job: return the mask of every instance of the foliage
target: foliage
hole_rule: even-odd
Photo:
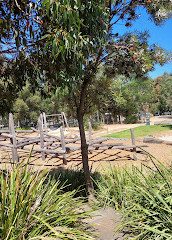
[[[171,239],[172,225],[171,223],[172,213],[171,209],[172,205],[172,184],[171,180],[172,174],[166,167],[156,160],[151,160],[154,166],[151,168],[142,164],[141,170],[133,165],[132,169],[116,167],[112,167],[102,175],[97,183],[99,189],[97,195],[98,198],[103,205],[109,204],[122,211],[124,216],[124,220],[122,226],[119,227],[119,230],[125,229],[130,230],[134,239]]]
[[[49,176],[48,171],[40,172],[33,172],[27,168],[27,165],[23,168],[22,166],[14,167],[11,172],[3,170],[0,171],[0,239],[17,239],[15,240],[25,239],[92,239],[87,233],[82,225],[81,220],[85,218],[87,214],[81,211],[82,200],[74,197],[77,191],[76,189],[70,192],[63,193],[64,186],[60,186],[59,180]]]
[[[136,123],[138,119],[137,115],[132,114],[132,115],[127,117],[127,118],[123,121],[127,124],[131,123],[132,124]]]
[[[134,128],[134,134],[137,139],[137,137],[141,137],[148,136],[150,134],[157,132],[161,132],[165,131],[172,130],[172,125],[153,125],[149,126],[141,126]],[[108,135],[108,137],[121,138],[131,138],[130,130],[124,130],[119,132],[113,133]]]
[[[20,121],[21,125],[25,122],[25,120],[29,121],[30,122],[37,123],[38,119],[39,116],[41,112],[45,112],[48,114],[57,113],[60,109],[60,105],[56,96],[53,96],[50,92],[49,94],[46,88],[42,88],[42,91],[44,91],[44,96],[40,93],[39,88],[39,87],[33,91],[32,90],[32,86],[27,80],[26,84],[19,93],[17,98],[13,105],[13,108],[15,120]]]
[[[154,94],[154,101],[156,105],[156,111],[153,112],[155,113],[159,111],[161,113],[168,111],[172,111],[172,107],[171,109],[172,103],[172,97],[171,99],[172,93],[172,74],[168,74],[164,73],[163,75],[158,77],[155,79],[154,80],[154,86],[153,90]]]

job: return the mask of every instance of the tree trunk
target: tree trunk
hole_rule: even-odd
[[[85,178],[86,185],[88,194],[92,194],[93,192],[93,184],[90,173],[88,161],[88,145],[86,141],[86,139],[84,127],[83,114],[80,110],[81,109],[77,109],[77,117],[79,125],[80,134],[81,142],[81,149],[82,159],[83,167]]]

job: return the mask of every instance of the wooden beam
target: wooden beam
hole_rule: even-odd
[[[12,151],[12,158],[14,162],[18,162],[19,160],[18,154],[17,151],[17,142],[15,132],[14,125],[13,114],[11,113],[9,113],[9,131],[12,136],[10,139],[11,142],[13,146]]]
[[[61,125],[60,129],[61,139],[62,150],[64,150],[65,152],[63,155],[63,162],[66,166],[67,165],[66,154],[65,141],[64,136],[63,128]]]
[[[55,154],[62,155],[67,151],[63,150],[55,150],[47,149],[37,148],[33,148],[33,152],[34,151],[39,152],[46,154],[44,153],[51,154]],[[32,149],[30,148],[24,147],[24,150],[28,150],[31,151]]]
[[[134,130],[132,129],[130,129],[131,135],[132,145],[137,145],[135,143]],[[135,161],[137,160],[136,147],[137,146],[133,147],[133,153],[134,151],[133,156],[133,157]]]
[[[13,148],[14,147],[13,144],[5,143],[0,142],[0,146],[8,147]]]
[[[44,137],[42,125],[43,119],[42,114],[40,114],[40,116],[38,120],[38,127],[40,134],[40,146],[42,150],[44,148]],[[42,154],[42,160],[45,160],[45,153],[42,151],[41,156]]]
[[[44,124],[45,132],[48,133],[47,125],[46,116],[45,112],[43,112],[43,116]]]

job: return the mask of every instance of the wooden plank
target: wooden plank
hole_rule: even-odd
[[[41,113],[40,116],[38,120],[38,127],[40,134],[40,148],[43,149],[44,147],[44,137],[42,125],[43,120],[42,115]],[[41,154],[42,156],[42,160],[45,160],[45,154],[42,150]]]
[[[65,140],[64,135],[63,128],[61,125],[60,129],[61,139],[62,151],[63,149],[65,152],[63,155],[63,162],[66,166],[67,164],[66,155],[66,151],[65,150],[66,150],[65,145]]]
[[[17,151],[17,142],[15,133],[14,126],[13,114],[11,113],[9,113],[9,131],[12,136],[10,139],[11,143],[13,144],[12,153],[12,158],[14,162],[18,162],[19,160],[18,154]]]

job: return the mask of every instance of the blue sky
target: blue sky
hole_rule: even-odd
[[[149,15],[147,14],[145,10],[141,9],[138,11],[141,15],[140,18],[135,21],[132,27],[127,28],[121,24],[115,25],[114,29],[116,33],[118,31],[120,35],[127,31],[133,31],[135,30],[139,31],[143,31],[147,30],[148,31],[150,36],[149,41],[150,45],[154,43],[167,50],[172,52],[172,19],[166,21],[164,25],[160,26],[156,26],[153,21],[149,19]],[[165,66],[160,66],[159,64],[155,65],[155,70],[149,73],[150,77],[154,78],[161,75],[165,72],[170,73],[172,73],[172,60],[170,63],[163,65]]]

